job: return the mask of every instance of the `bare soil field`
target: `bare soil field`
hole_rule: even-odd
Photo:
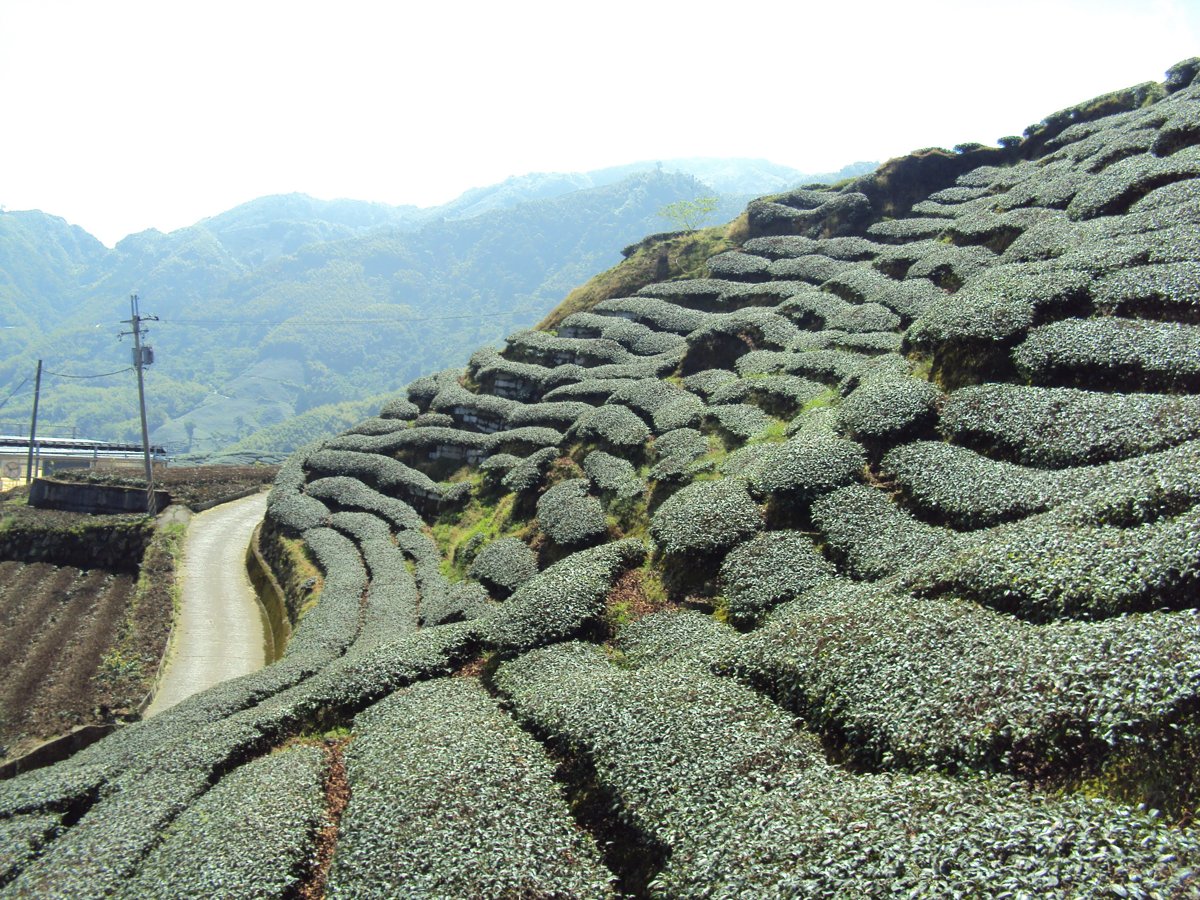
[[[175,574],[175,549],[183,539],[183,526],[168,526],[158,531],[140,565],[140,577],[93,568],[89,570],[20,560],[0,561],[0,764],[20,756],[44,741],[67,733],[78,726],[106,724],[138,718],[140,705],[152,686],[171,631]],[[195,509],[241,496],[271,482],[278,469],[264,466],[228,467],[212,466],[168,468],[160,481],[175,501]],[[28,507],[25,487],[0,494],[0,528],[78,531],[107,522],[138,521],[140,516],[100,516]],[[111,476],[93,476],[90,480],[106,483],[140,483]]]
[[[129,712],[138,701],[128,695],[139,660],[123,657],[118,648],[119,632],[135,597],[134,578],[98,570],[85,571],[43,563],[0,562],[0,757],[15,757],[38,743],[84,724],[97,724]]]

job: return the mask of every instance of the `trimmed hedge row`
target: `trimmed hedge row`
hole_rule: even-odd
[[[681,344],[680,336],[654,329],[644,324],[616,317],[601,315],[589,312],[579,312],[567,317],[559,326],[559,336],[586,337],[597,336],[608,341],[614,341],[635,355],[650,356],[673,350]]]
[[[398,461],[376,453],[367,453],[344,450],[321,450],[312,454],[306,462],[306,468],[314,477],[344,476],[358,479],[386,494],[399,497],[418,509],[426,509],[432,504],[452,504],[464,499],[471,487],[465,483],[446,485],[435,482],[423,473]]]
[[[996,263],[999,258],[996,253],[986,248],[976,246],[960,247],[938,241],[923,243],[921,250],[907,270],[906,279],[924,278],[943,286],[960,286],[973,276]]]
[[[857,579],[875,580],[906,571],[932,557],[942,557],[956,548],[956,533],[920,522],[897,507],[882,492],[864,485],[847,485],[820,498],[812,504],[812,517],[818,529],[823,533],[828,551],[841,562],[848,574]]]
[[[302,448],[286,460],[277,474],[268,497],[267,517],[292,537],[298,537],[310,528],[319,526],[329,514],[328,508],[315,499],[309,497],[304,493],[306,485],[305,462],[321,444],[315,443]]]
[[[350,434],[375,435],[390,433],[410,427],[410,422],[393,418],[387,418],[381,416],[368,418],[347,429],[345,433]]]
[[[430,625],[448,610],[455,608],[454,587],[443,574],[441,568],[442,558],[438,546],[430,536],[424,532],[413,531],[396,534],[397,547],[412,561],[412,572],[417,588],[420,620],[422,625]]]
[[[963,388],[949,395],[943,407],[939,427],[945,436],[993,455],[1029,465],[1058,468],[1122,459],[1158,450],[1200,436],[1200,398],[1147,394],[1109,394],[1066,388],[1049,388],[1002,384],[987,384]]]
[[[596,542],[607,533],[607,524],[603,508],[598,499],[589,495],[590,482],[583,477],[563,481],[548,489],[537,501],[537,518],[542,531],[556,544],[562,547],[579,547]]]
[[[312,851],[311,840],[325,820],[324,755],[316,746],[297,746],[256,760],[234,771],[180,814],[165,831],[162,840],[141,866],[137,877],[122,887],[117,896],[131,898],[186,898],[226,896],[261,897],[281,896],[297,889]]]
[[[743,250],[747,253],[758,255],[771,260],[812,255],[818,253],[820,241],[812,238],[795,235],[756,237],[743,242]]]
[[[652,416],[653,431],[659,435],[676,429],[696,427],[701,423],[705,409],[704,403],[695,394],[683,393],[659,407]]]
[[[894,448],[883,459],[883,468],[902,488],[907,499],[925,514],[959,529],[970,530],[988,527],[1043,511],[1073,495],[1079,486],[1076,479],[1066,479],[1067,473],[1075,471],[1095,473],[1097,467],[1051,471],[1030,468],[988,458],[968,449],[941,442],[921,441]]]
[[[707,369],[687,376],[682,380],[683,386],[688,390],[700,395],[706,399],[723,384],[739,378],[735,372],[725,369]]]
[[[700,311],[689,309],[672,302],[649,297],[637,297],[633,298],[617,298],[603,301],[594,307],[594,313],[629,319],[658,331],[673,333],[682,336],[689,333],[702,325],[708,314]]]
[[[686,397],[687,393],[676,385],[655,378],[623,383],[607,398],[606,405],[616,405],[628,407],[645,418],[652,418],[655,412],[666,404]]]
[[[574,364],[588,367],[597,365],[626,363],[632,358],[632,354],[617,342],[600,338],[571,338],[559,337],[543,331],[523,330],[508,337],[503,355],[513,361],[548,365]]]
[[[691,467],[694,461],[708,453],[710,448],[707,437],[695,428],[678,428],[665,433],[656,440],[654,445],[658,460],[650,471],[650,477],[655,480],[668,482],[684,480],[690,477]]]
[[[401,453],[426,454],[431,458],[444,453],[468,460],[477,459],[494,452],[510,452],[516,444],[529,450],[545,446],[557,446],[562,440],[562,433],[550,428],[526,426],[483,434],[454,427],[416,427],[389,434],[371,436],[346,434],[330,440],[326,445],[327,450],[338,450],[385,455]]]
[[[537,743],[503,713],[474,679],[442,679],[405,688],[355,717],[355,737],[345,754],[352,797],[342,820],[337,852],[327,888],[330,899],[393,896],[401,886],[404,893],[420,897],[535,896],[610,897],[612,875],[603,867],[593,840],[576,825],[554,781],[554,767]]]
[[[637,379],[623,378],[587,378],[555,388],[546,394],[546,400],[555,403],[581,403],[591,406],[603,405],[612,394],[623,386],[636,383]]]
[[[493,607],[487,589],[481,584],[469,580],[448,584],[446,590],[435,597],[421,603],[421,620],[424,627],[437,626],[461,622],[469,622],[486,617],[492,613]]]
[[[821,730],[839,735],[858,762],[873,766],[997,770],[1032,775],[1053,760],[1095,760],[1170,727],[1181,709],[1194,701],[1200,673],[1200,624],[1195,611],[1122,617],[1097,623],[1061,623],[1034,627],[962,600],[921,600],[880,590],[865,596],[807,596],[778,610],[764,627],[743,640],[731,657],[731,669]]]
[[[378,641],[414,630],[418,627],[418,608],[419,598],[414,578],[407,567],[405,554],[392,540],[391,532],[384,521],[370,514],[342,512],[331,516],[329,524],[354,540],[369,570],[370,580],[362,611],[360,640]]]
[[[1057,897],[1074,896],[1080,884],[1167,892],[1182,888],[1200,852],[1193,836],[1157,825],[1145,814],[1078,799],[1052,800],[996,780],[955,781],[932,775],[853,775],[825,763],[816,740],[794,728],[790,716],[744,687],[684,665],[651,665],[631,671],[613,668],[596,646],[566,644],[538,651],[501,667],[495,683],[510,699],[519,718],[592,763],[600,786],[613,795],[623,817],[650,841],[661,844],[669,855],[650,888],[656,895],[676,897],[751,896],[761,897],[980,894],[1035,892]]]
[[[465,388],[456,381],[443,387],[430,402],[431,410],[452,416],[459,427],[472,427],[482,431],[494,431],[506,426],[515,410],[523,407],[516,401],[484,393],[476,393]]]
[[[707,401],[715,406],[742,403],[748,401],[761,407],[763,411],[781,418],[792,418],[804,404],[825,392],[826,387],[811,380],[791,375],[768,375],[751,378],[729,380],[714,389]]]
[[[901,319],[896,314],[878,303],[850,303],[834,294],[813,290],[793,295],[778,307],[779,312],[791,318],[799,327],[816,331],[833,330],[855,333],[865,332],[892,331],[899,328]]]
[[[451,416],[447,414],[438,412],[426,412],[417,416],[412,425],[414,429],[453,429],[456,425],[455,419]],[[345,449],[354,449],[350,445]]]
[[[408,398],[418,409],[422,413],[428,412],[434,398],[441,390],[450,385],[457,384],[464,373],[463,369],[448,368],[435,373],[417,378],[407,386],[406,391]]]
[[[317,499],[306,494],[286,488],[275,486],[268,496],[267,517],[291,537],[298,537],[308,530],[321,526],[328,518],[330,512],[328,507]]]
[[[1067,207],[1068,214],[1074,219],[1087,219],[1124,212],[1133,201],[1138,199],[1150,189],[1172,181],[1188,180],[1200,176],[1200,148],[1193,146],[1179,151],[1170,156],[1161,158],[1146,154],[1126,157],[1110,165],[1092,179],[1075,197]]]
[[[387,520],[397,529],[420,529],[425,523],[409,504],[374,490],[355,478],[344,476],[329,476],[309,482],[306,489],[309,496],[326,502],[338,509],[355,509],[374,514]]]
[[[911,575],[910,584],[922,595],[954,594],[1030,620],[1043,621],[1064,617],[1091,619],[1156,609],[1194,606],[1200,579],[1200,562],[1195,549],[1200,539],[1200,504],[1179,512],[1178,506],[1193,500],[1150,477],[1121,486],[1115,495],[1109,486],[1088,497],[1010,525],[1004,525],[961,545],[961,553],[936,560]]]
[[[138,861],[158,842],[168,824],[238,761],[260,753],[320,716],[349,714],[405,684],[448,671],[475,649],[478,639],[473,625],[455,625],[432,629],[361,652],[351,651],[322,669],[300,667],[292,656],[261,671],[224,683],[192,697],[154,718],[126,727],[53,768],[31,772],[4,784],[0,792],[0,808],[18,812],[61,807],[66,803],[82,803],[86,814],[24,871],[8,891],[17,895],[90,897],[115,892],[133,873]]]
[[[931,429],[937,418],[937,408],[942,398],[941,392],[928,381],[912,377],[879,377],[865,380],[847,396],[837,409],[839,427],[849,435],[865,443],[894,443],[905,438]]]
[[[624,663],[639,666],[668,662],[693,665],[706,669],[728,657],[738,645],[741,636],[730,626],[719,623],[711,616],[695,610],[682,609],[658,612],[626,624],[617,632],[614,641]]]
[[[590,404],[576,401],[552,401],[518,406],[510,413],[507,424],[510,429],[519,429],[527,427],[540,427],[554,429],[565,433],[578,418],[587,412]]]
[[[858,478],[864,469],[866,458],[863,448],[855,442],[821,434],[802,433],[790,438],[782,444],[763,446],[758,458],[745,467],[743,474],[751,491],[756,497],[790,505],[803,512],[819,497]]]
[[[614,456],[603,451],[597,450],[588,454],[583,461],[583,469],[588,478],[598,491],[609,494],[618,499],[628,499],[640,495],[645,489],[645,484],[631,463],[622,458]]]
[[[482,625],[483,638],[488,645],[505,655],[515,654],[543,645],[576,637],[599,620],[603,613],[606,596],[619,576],[628,569],[641,563],[646,549],[640,541],[627,539],[576,552],[529,579]]]
[[[998,213],[987,210],[977,210],[960,216],[951,221],[946,228],[947,233],[957,244],[984,244],[998,240],[1002,242],[1011,240],[1013,235],[1021,233],[1048,217],[1056,215],[1058,211],[1034,207],[1016,209]]]
[[[771,278],[793,280],[814,285],[819,285],[854,267],[851,263],[841,260],[836,260],[824,255],[812,254],[793,257],[782,258],[772,262],[769,267]]]
[[[797,531],[772,531],[757,535],[733,548],[726,556],[721,568],[720,582],[730,615],[739,620],[752,620],[779,604],[789,600],[836,575],[836,569],[816,549],[808,535]]]
[[[1098,280],[1092,290],[1098,310],[1112,314],[1135,314],[1154,309],[1193,322],[1200,314],[1200,260],[1186,262],[1141,266],[1112,273]]]
[[[908,329],[907,338],[917,346],[936,346],[941,343],[970,342],[1003,342],[1017,339],[1031,328],[1037,315],[1048,310],[1069,312],[1087,300],[1091,276],[1085,272],[1061,269],[1044,263],[1015,263],[991,267],[971,279],[955,294],[937,301]]]
[[[738,282],[711,278],[709,279],[689,279],[651,284],[639,289],[637,296],[655,298],[687,307],[709,307],[718,305],[722,294],[729,290],[738,286]]]
[[[411,420],[419,414],[420,410],[414,403],[405,396],[398,396],[386,402],[381,409],[379,418],[397,420]]]
[[[730,251],[709,258],[706,264],[710,273],[714,278],[734,280],[756,281],[768,278],[768,261],[761,257],[744,252]]]
[[[209,788],[207,771],[177,771],[130,774],[108,786],[105,796],[89,808],[83,818],[47,847],[42,855],[31,861],[5,889],[7,895],[19,897],[100,897],[115,894],[125,882],[135,876],[140,860],[157,844],[167,826]]]
[[[1052,323],[1033,330],[1012,355],[1017,369],[1035,384],[1101,385],[1110,384],[1128,390],[1137,388],[1162,391],[1193,390],[1200,387],[1200,327],[1167,322],[1152,322],[1111,317],[1086,320],[1072,319]]]
[[[490,542],[482,548],[471,563],[468,574],[479,581],[500,598],[507,597],[538,572],[536,555],[524,542],[514,537],[505,537]]]
[[[360,611],[368,579],[361,557],[353,542],[332,528],[320,527],[305,531],[304,541],[309,552],[324,575],[324,584],[317,605],[302,615],[286,647],[284,657],[300,656],[324,663],[344,653],[357,635]]]
[[[468,366],[468,372],[485,393],[524,402],[536,402],[553,388],[577,380],[566,372],[530,363],[515,362],[506,358],[494,347],[484,347],[471,356]]]
[[[815,349],[797,352],[762,350],[752,351],[739,358],[736,364],[737,371],[743,377],[759,374],[786,374],[806,376],[828,383],[836,383],[859,377],[864,371],[877,364],[874,358],[862,354],[838,350]]]
[[[37,857],[48,842],[58,835],[62,825],[63,817],[61,813],[27,813],[0,820],[0,884],[7,883],[31,860]]]
[[[876,222],[867,228],[867,235],[885,243],[899,243],[936,238],[943,233],[949,223],[946,219],[933,217],[910,217]]]
[[[740,480],[728,478],[716,481],[697,482],[682,488],[661,504],[653,514],[650,527],[651,534],[663,552],[696,557],[706,557],[726,550],[762,528],[762,514]]]
[[[601,446],[621,452],[635,452],[646,443],[650,436],[650,430],[638,415],[625,406],[607,405],[595,409],[580,417],[567,435],[585,442],[593,442]]]
[[[511,468],[501,479],[502,488],[517,494],[530,494],[540,487],[552,463],[560,456],[557,448],[545,448],[530,455]]]
[[[769,423],[770,417],[755,406],[743,403],[724,404],[708,406],[704,411],[701,424],[724,433],[735,441],[742,442],[761,432]]]

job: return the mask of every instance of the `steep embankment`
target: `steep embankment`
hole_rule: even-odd
[[[1200,241],[1200,60],[1175,67],[1164,85],[1140,86],[1052,116],[1007,148],[917,153],[839,191],[806,190],[751,204],[741,248],[709,258],[707,278],[652,282],[628,297],[592,295],[593,307],[474,355],[468,368],[420,378],[376,418],[291,458],[271,494],[265,540],[276,548],[305,544],[324,581],[280,663],[197,696],[50,769],[0,788],[10,894],[204,894],[230,871],[245,894],[473,896],[755,896],[1195,894],[1200,841],[1192,827],[1200,730],[1200,631],[1196,611],[1200,517]]]

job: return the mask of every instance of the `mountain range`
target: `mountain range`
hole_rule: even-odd
[[[658,212],[672,202],[715,194],[721,201],[712,218],[723,222],[740,212],[748,198],[812,181],[834,181],[870,170],[874,164],[858,163],[836,173],[812,175],[760,160],[690,159],[625,165],[586,173],[532,173],[466,192],[451,203],[426,209],[350,200],[320,200],[301,194],[266,196],[167,234],[152,229],[128,236],[110,250],[80,227],[39,211],[0,212],[0,384],[7,399],[0,408],[0,430],[19,433],[28,427],[36,359],[45,360],[38,433],[116,440],[138,439],[136,395],[127,354],[115,341],[129,315],[128,294],[139,292],[142,314],[159,318],[148,326],[157,361],[147,372],[147,402],[152,441],[197,458],[253,458],[283,452],[362,417],[377,396],[394,391],[421,372],[463,363],[471,350],[539,320],[569,289],[619,261],[622,246],[671,225]]]

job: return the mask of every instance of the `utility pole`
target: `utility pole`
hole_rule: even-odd
[[[34,466],[34,451],[40,391],[40,385],[43,361],[39,359],[37,363],[35,382],[35,389],[29,441],[26,476],[26,485],[32,481]]]
[[[131,331],[121,335],[132,334],[134,339],[133,360],[137,378],[145,473],[147,484],[147,510],[151,515],[156,514],[154,492],[153,471],[146,413],[143,370],[145,366],[153,362],[153,350],[149,347],[143,347],[141,341],[146,332],[141,322],[151,320],[157,320],[156,316],[139,316],[138,294],[130,294],[131,312],[131,319],[125,322],[131,326]]]

